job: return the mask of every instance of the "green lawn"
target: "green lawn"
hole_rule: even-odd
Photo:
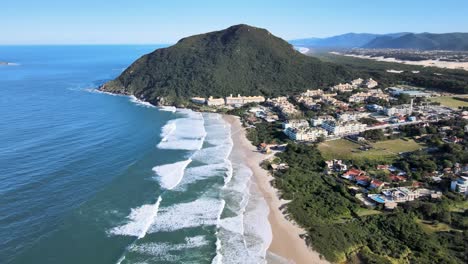
[[[327,159],[339,159],[356,160],[365,159],[387,161],[390,159],[394,159],[400,152],[408,152],[417,150],[424,147],[411,139],[406,140],[400,139],[382,141],[370,144],[375,148],[367,151],[358,150],[360,145],[344,139],[339,139],[332,141],[324,142],[319,145],[319,149],[326,160]]]
[[[454,230],[448,225],[444,223],[433,224],[429,221],[426,221],[419,219],[417,221],[420,225],[423,230],[427,233],[442,232]]]
[[[383,213],[381,211],[369,209],[361,208],[359,208],[356,212],[357,215],[360,216],[366,216],[379,214]]]
[[[445,106],[452,108],[464,107],[468,107],[468,102],[465,102],[461,100],[455,99],[454,97],[450,96],[443,96],[439,97],[436,97],[429,99],[434,102],[438,102]],[[458,96],[461,97],[463,96]]]

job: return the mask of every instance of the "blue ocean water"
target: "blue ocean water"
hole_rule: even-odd
[[[217,114],[202,114],[183,109],[159,109],[130,97],[110,95],[98,92],[94,89],[104,82],[115,77],[138,57],[162,46],[149,45],[145,46],[0,46],[0,61],[12,62],[16,65],[0,66],[0,235],[0,263],[261,263],[265,256],[265,246],[260,234],[248,234],[246,219],[266,218],[265,212],[253,203],[257,198],[249,193],[251,170],[228,159],[232,148],[229,125]]]

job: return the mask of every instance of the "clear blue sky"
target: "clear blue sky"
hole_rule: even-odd
[[[1,13],[0,22],[0,44],[45,44],[146,43],[172,43],[185,36],[226,28],[231,25],[243,23],[266,28],[274,34],[286,39],[330,36],[350,32],[386,33],[395,32],[468,32],[468,0],[298,0],[294,1],[274,0],[237,0],[233,1],[217,0],[195,0],[191,1],[169,0],[3,0],[0,6]]]

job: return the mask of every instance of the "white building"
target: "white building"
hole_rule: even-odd
[[[314,127],[322,125],[323,122],[326,121],[335,121],[335,118],[333,116],[327,115],[323,115],[311,119],[311,123]]]
[[[344,122],[328,121],[327,121],[322,123],[322,127],[326,130],[331,134],[338,136],[342,136],[354,134],[358,134],[366,129],[367,125],[354,121]]]
[[[363,85],[361,84],[365,81],[361,78],[357,78],[359,79],[356,79],[352,81],[351,82],[352,85],[358,86]]]
[[[378,86],[378,82],[377,82],[371,78],[367,80],[366,81],[364,84],[365,87],[371,89],[377,86]]]
[[[346,84],[339,83],[341,84],[336,85],[330,88],[334,91],[346,92],[350,92],[357,88],[356,86],[349,83],[344,83]]]
[[[210,106],[220,106],[225,104],[225,100],[222,98],[213,98],[211,95],[206,101],[207,105]]]
[[[451,190],[458,193],[464,194],[468,194],[468,176],[462,176],[457,179],[458,180],[453,180],[451,183]]]
[[[309,127],[309,123],[304,119],[290,119],[292,120],[288,120],[282,124],[284,129],[291,128],[304,128]]]
[[[384,112],[387,116],[402,115],[411,115],[413,112],[413,100],[411,100],[411,103],[392,107],[388,108],[384,108]]]
[[[327,131],[321,128],[308,128],[310,127],[304,128],[292,128],[290,127],[286,129],[285,128],[284,132],[291,140],[304,141],[316,141],[319,137],[324,136],[325,138],[328,134]]]
[[[368,117],[371,114],[367,112],[360,112],[354,111],[352,112],[348,111],[350,112],[346,112],[338,114],[338,120],[343,122],[352,121],[356,121],[362,118]]]
[[[235,97],[232,96],[232,93],[231,95],[225,98],[226,104],[229,105],[241,105],[249,103],[260,103],[265,101],[265,98],[262,96],[242,96],[239,94]]]

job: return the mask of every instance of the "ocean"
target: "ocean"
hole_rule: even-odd
[[[267,223],[268,208],[262,197],[252,190],[252,171],[240,162],[229,158],[233,145],[230,126],[218,114],[199,113],[184,109],[154,107],[133,97],[106,94],[95,90],[99,85],[117,76],[138,57],[162,46],[158,45],[96,46],[0,46],[0,60],[14,63],[0,68],[0,210],[0,263],[88,263],[264,263],[266,251],[272,236]]]

